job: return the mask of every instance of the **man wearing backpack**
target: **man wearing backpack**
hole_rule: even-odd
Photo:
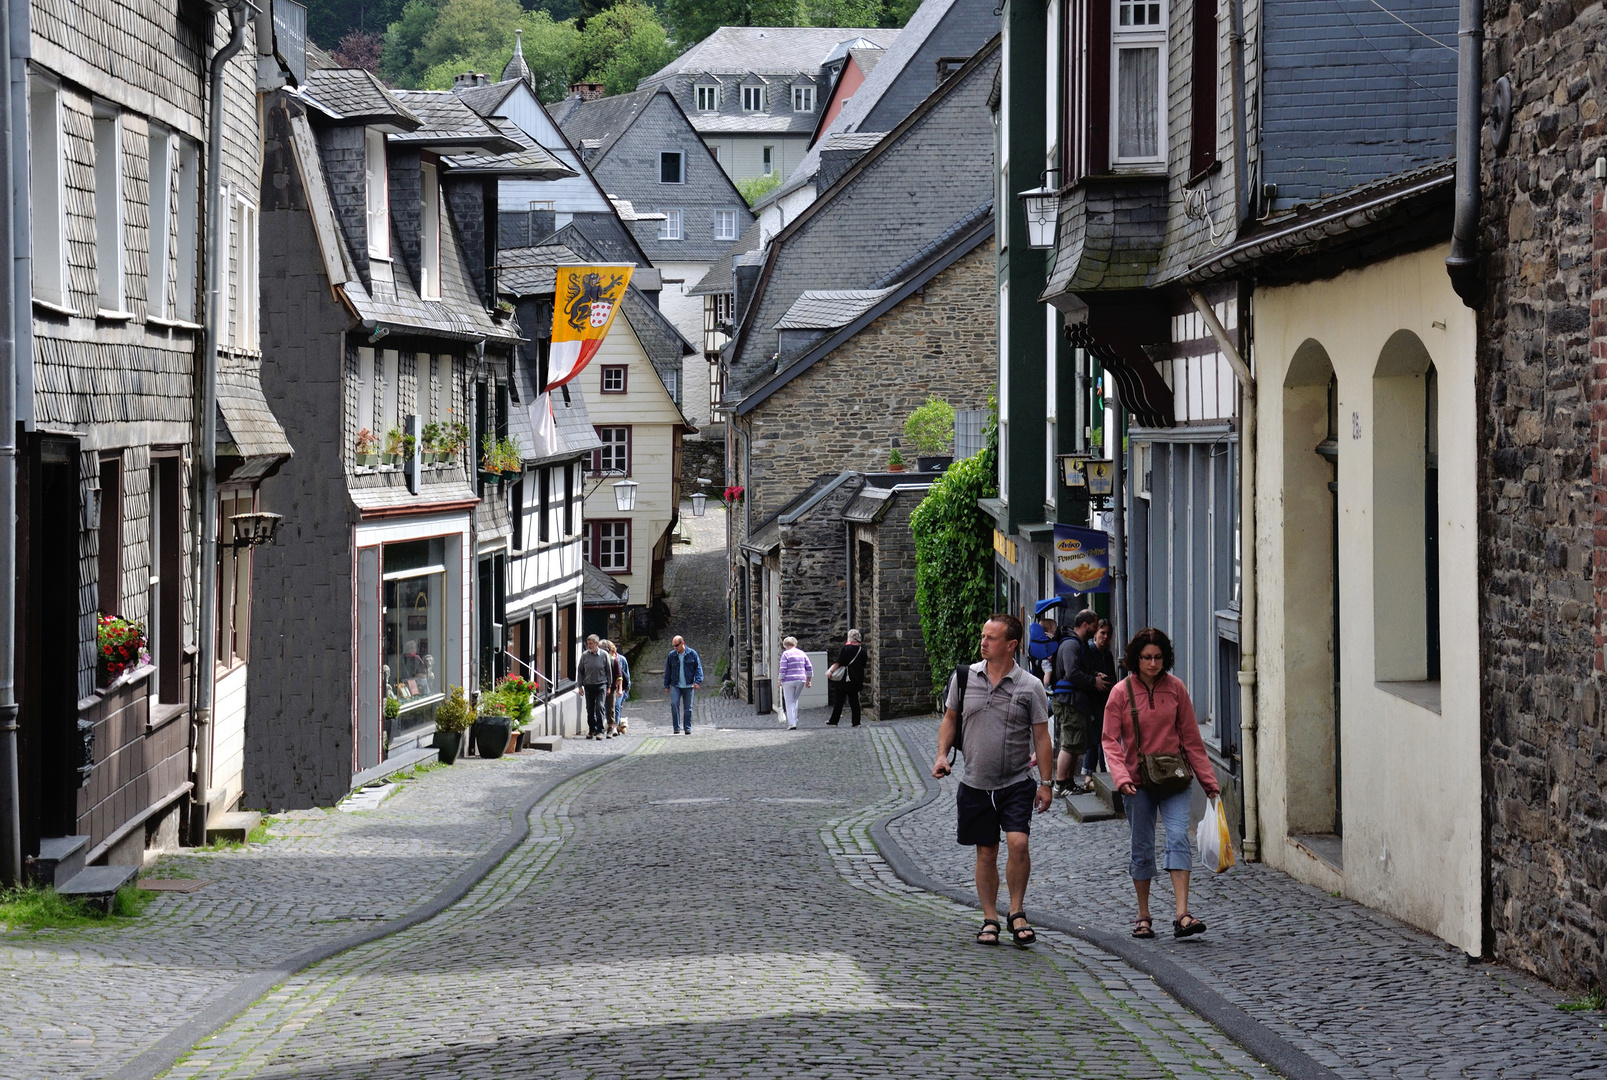
[[[1051,783],[1044,772],[1053,755],[1048,732],[1047,694],[1041,681],[1015,661],[1024,633],[1019,619],[1007,614],[990,615],[982,628],[979,663],[957,667],[948,687],[932,776],[940,778],[950,773],[949,750],[960,749],[964,756],[964,773],[957,793],[958,843],[976,847],[975,885],[985,918],[976,939],[979,944],[997,945],[1001,936],[996,902],[999,888],[998,852],[1001,831],[1007,843],[1006,875],[1010,904],[1007,928],[1016,946],[1025,947],[1037,940],[1022,908],[1030,871],[1029,838],[1032,811],[1045,812],[1053,802]],[[1035,781],[1028,771],[1035,751],[1041,775]]]
[[[1058,646],[1053,665],[1053,697],[1052,710],[1055,720],[1055,740],[1058,753],[1054,773],[1056,793],[1069,795],[1088,790],[1089,785],[1087,777],[1073,779],[1072,774],[1088,745],[1089,732],[1100,727],[1093,719],[1094,702],[1110,689],[1111,682],[1099,669],[1090,640],[1097,629],[1100,617],[1092,610],[1086,609],[1075,615],[1071,634]]]

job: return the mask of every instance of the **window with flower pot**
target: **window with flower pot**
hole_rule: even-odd
[[[123,564],[122,533],[123,512],[122,505],[122,459],[120,454],[101,459],[99,472],[98,587],[98,606],[101,613],[107,615],[119,615],[121,606],[121,581]]]

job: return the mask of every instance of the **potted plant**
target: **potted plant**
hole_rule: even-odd
[[[374,467],[378,465],[379,458],[377,451],[378,440],[371,430],[365,427],[357,433],[355,448],[355,466],[360,467]]]
[[[506,474],[517,474],[523,471],[524,460],[522,452],[516,440],[510,437],[499,440],[497,446],[497,454],[500,471]]]
[[[499,758],[506,753],[512,730],[507,703],[502,694],[494,690],[481,693],[477,707],[477,714],[473,727],[473,738],[478,755],[484,758]]]
[[[442,425],[437,422],[432,422],[423,426],[421,433],[422,441],[422,460],[425,465],[434,463],[439,452],[438,445],[442,435]]]
[[[890,451],[889,458],[888,471],[892,473],[900,473],[904,471],[905,467],[904,459],[899,449],[895,447]]]
[[[455,464],[458,455],[468,443],[469,437],[467,426],[459,422],[454,422],[443,426],[437,451],[448,464]]]
[[[482,448],[482,454],[479,466],[479,478],[483,481],[490,482],[499,480],[501,473],[497,451],[497,440],[493,434],[488,433],[483,437]]]
[[[461,752],[463,735],[473,722],[474,718],[467,701],[464,689],[460,686],[451,686],[446,698],[437,708],[435,713],[436,731],[434,745],[438,749],[440,762],[451,765]]]
[[[918,472],[941,472],[952,464],[955,419],[955,410],[945,401],[935,395],[929,395],[925,403],[912,412],[906,421],[904,429],[905,440],[916,450]]]
[[[400,715],[400,700],[387,694],[383,706],[384,728],[383,737],[388,740],[395,727],[395,723]]]
[[[147,657],[144,651],[146,642],[143,624],[124,619],[114,615],[101,614],[97,623],[97,650],[99,685],[105,688],[130,668],[136,666]]]
[[[399,428],[393,426],[387,430],[385,437],[384,450],[381,456],[382,464],[392,466],[399,463],[403,450],[404,435]]]
[[[500,682],[497,688],[507,706],[513,734],[510,743],[510,752],[516,749],[520,735],[533,718],[533,705],[538,685],[517,675],[509,675]]]
[[[402,445],[402,459],[404,462],[412,459],[417,448],[417,440],[415,436],[411,434],[407,434],[403,436]]]

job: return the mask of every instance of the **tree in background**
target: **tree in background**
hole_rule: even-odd
[[[804,24],[800,0],[662,0],[660,8],[678,43],[684,48],[691,46],[723,26],[795,26]]]
[[[678,51],[668,38],[665,28],[650,8],[636,0],[625,0],[588,19],[580,37],[571,69],[576,81],[602,82],[609,96],[633,91],[640,80],[657,71],[674,58]]]
[[[414,61],[426,35],[432,30],[444,4],[443,0],[408,0],[398,19],[389,25],[385,34],[381,65],[381,76],[394,86],[417,87],[427,66],[420,66]]]
[[[899,25],[903,24],[888,21],[885,0],[805,0],[805,11],[808,25],[816,27],[851,27],[860,28]]]
[[[353,31],[369,32],[382,35],[390,24],[400,17],[405,0],[312,0],[308,4],[308,33],[311,40],[325,46],[340,41]]]
[[[383,37],[379,32],[367,30],[352,30],[342,37],[332,53],[332,60],[341,67],[360,68],[375,74],[379,74],[383,48]]]
[[[551,103],[562,99],[570,82],[570,65],[580,37],[572,19],[556,23],[544,10],[525,13],[518,27],[522,32],[522,50],[533,77],[537,96],[544,102]],[[489,75],[493,81],[499,80],[513,52],[514,40],[511,35],[494,49],[467,56],[458,56],[437,63],[427,70],[419,83],[423,89],[450,89],[456,75],[465,71],[475,71]]]

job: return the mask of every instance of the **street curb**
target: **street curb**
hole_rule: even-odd
[[[107,1080],[153,1080],[171,1068],[180,1056],[238,1016],[276,986],[306,968],[354,948],[388,937],[432,919],[462,899],[470,890],[530,835],[529,815],[560,786],[601,767],[629,756],[627,752],[611,755],[547,782],[510,812],[513,829],[432,899],[403,915],[365,931],[297,953],[234,986],[204,1007],[198,1014],[110,1075]]]
[[[1055,915],[1033,914],[1035,924],[1079,939],[1117,957],[1133,968],[1153,978],[1156,984],[1194,1013],[1218,1028],[1257,1060],[1290,1080],[1339,1080],[1338,1075],[1231,1002],[1181,966],[1130,938],[1087,929]],[[943,896],[970,907],[978,906],[976,895],[940,882],[923,871],[892,837],[887,827],[893,822],[928,805],[939,793],[938,784],[919,766],[924,754],[905,724],[894,724],[905,750],[926,788],[924,796],[873,822],[869,833],[879,852],[897,877],[911,886]]]

